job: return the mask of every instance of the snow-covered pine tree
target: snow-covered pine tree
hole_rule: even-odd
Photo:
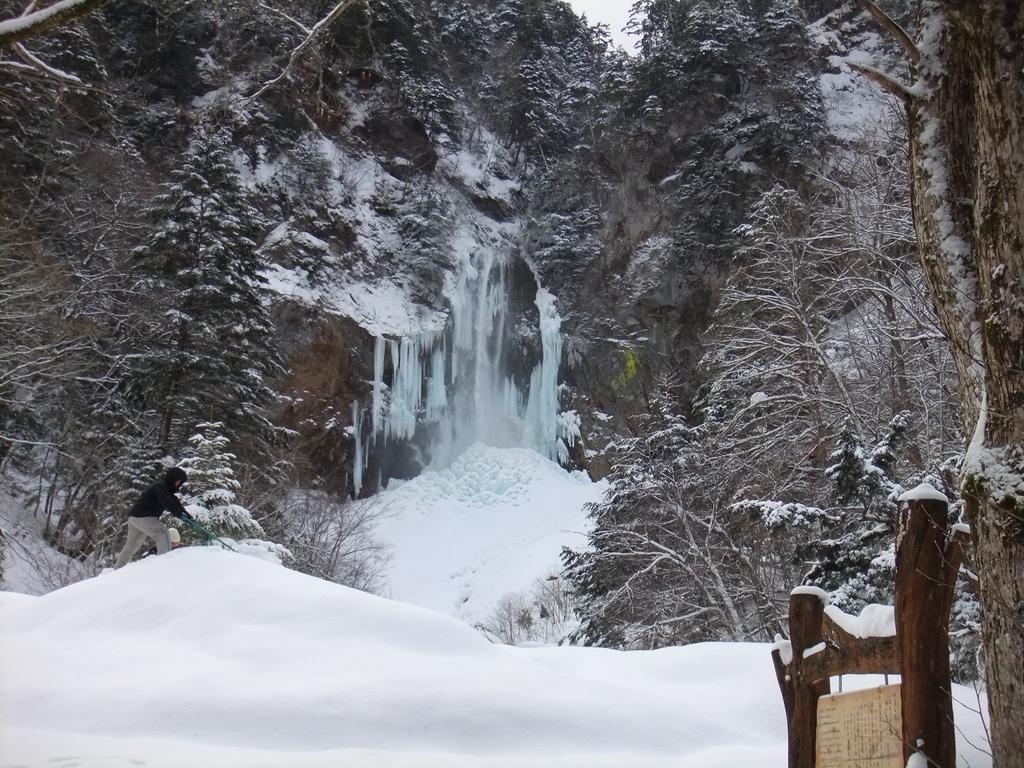
[[[486,59],[487,51],[487,38],[485,27],[489,19],[488,15],[480,11],[479,3],[468,0],[430,0],[431,13],[436,20],[439,38],[450,60],[459,67],[478,67],[480,62]]]
[[[606,41],[599,31],[585,25],[563,4],[540,0],[499,0],[492,17],[491,28],[495,43],[493,57],[502,64],[481,85],[481,103],[516,149],[517,159],[525,149],[527,159],[538,167],[547,168],[557,155],[573,148],[591,127],[591,120],[585,116],[586,109],[597,104],[597,85]]]
[[[528,185],[529,197],[531,201],[524,240],[533,262],[547,273],[556,273],[563,279],[583,279],[584,271],[601,255],[600,235],[602,220],[598,197],[607,191],[607,185],[591,164],[580,162],[571,153],[552,159],[545,167],[534,174]]]
[[[386,75],[389,83],[398,93],[403,116],[413,116],[430,139],[443,147],[454,149],[460,141],[465,96],[450,74],[451,66],[437,30],[430,3],[407,0],[379,0],[366,4],[358,4],[338,31],[336,43],[345,47],[347,56],[354,65],[362,67],[369,64]]]
[[[255,240],[262,218],[249,202],[231,160],[229,131],[198,129],[164,193],[156,199],[149,216],[157,226],[147,243],[135,252],[148,312],[139,315],[128,385],[146,407],[159,413],[159,443],[174,449],[184,446],[190,425],[211,417],[224,423],[226,432],[250,448],[268,445],[274,431],[264,412],[273,395],[267,380],[282,369],[274,346],[272,324],[263,305],[264,283]]]
[[[648,542],[650,524],[664,517],[663,491],[672,486],[663,473],[675,474],[674,456],[686,439],[686,427],[681,421],[658,409],[644,419],[636,437],[623,440],[616,446],[608,490],[600,503],[593,506],[588,514],[593,523],[585,550],[562,549],[563,575],[570,589],[580,625],[569,640],[587,645],[623,648],[653,648],[680,642],[695,626],[707,624],[701,615],[682,625],[670,621],[677,608],[666,597],[670,590],[685,592],[688,587],[669,557]]]
[[[909,414],[904,412],[894,417],[885,433],[870,450],[853,424],[848,420],[837,440],[826,474],[833,484],[836,507],[831,510],[830,525],[822,541],[813,544],[808,555],[814,564],[804,580],[830,591],[832,602],[847,612],[856,614],[868,603],[888,604],[892,603],[895,572],[895,546],[897,514],[897,498],[904,489],[896,478],[899,455],[906,445],[910,424]]]
[[[179,464],[188,474],[188,482],[182,496],[182,502],[199,523],[220,535],[237,539],[262,538],[265,532],[248,509],[235,502],[240,486],[232,468],[237,456],[227,451],[229,440],[224,433],[224,425],[219,422],[206,422],[196,425],[197,433],[190,438],[190,455]],[[183,541],[188,542],[204,539],[202,535],[185,525],[181,529]]]
[[[629,66],[632,85],[625,93],[626,133],[636,145],[648,146],[649,177],[664,192],[665,218],[682,259],[680,267],[699,279],[710,268],[726,273],[732,251],[727,237],[757,196],[773,180],[801,185],[807,176],[804,158],[814,155],[823,134],[821,94],[816,77],[816,57],[803,13],[791,0],[641,0],[634,4],[630,25],[639,35],[640,54]],[[662,111],[645,109],[653,95],[663,107]]]

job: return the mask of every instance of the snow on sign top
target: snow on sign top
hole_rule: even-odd
[[[837,625],[850,634],[858,638],[879,637],[888,637],[896,635],[894,606],[888,605],[869,604],[864,607],[858,616],[847,614],[836,606],[830,605],[825,608],[826,615]]]
[[[814,595],[827,605],[829,604],[829,597],[826,591],[818,587],[809,585],[803,585],[795,588],[791,591],[791,595],[795,595],[799,594],[804,595]]]
[[[941,492],[936,489],[928,483],[921,483],[917,487],[905,492],[897,498],[899,502],[920,501],[926,500],[939,501],[949,503],[948,498]]]

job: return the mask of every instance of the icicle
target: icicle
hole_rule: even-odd
[[[391,405],[387,423],[387,436],[408,440],[412,438],[415,432],[418,412],[422,404],[423,380],[422,352],[425,340],[429,346],[432,341],[432,335],[427,337],[403,338],[398,344],[388,343],[393,360],[398,360],[391,389]]]
[[[492,293],[489,285],[491,269],[493,265],[493,257],[489,254],[484,257],[484,263],[476,288],[476,315],[474,319],[474,349],[473,353],[474,371],[473,385],[474,421],[478,427],[484,415],[488,394],[487,389],[490,382],[489,374],[493,372],[493,366],[488,354],[488,341],[493,325],[493,316]]]
[[[426,417],[428,421],[437,422],[443,418],[447,409],[447,393],[445,379],[445,348],[443,343],[435,344],[431,358],[431,372],[427,392]]]
[[[564,464],[568,462],[570,449],[581,439],[581,420],[575,409],[558,414],[557,462]]]
[[[382,399],[383,379],[385,364],[385,338],[381,335],[377,335],[375,340],[374,353],[374,374],[372,396],[372,412],[371,416],[373,435],[374,439],[383,426]]]
[[[557,377],[561,361],[562,346],[560,331],[561,320],[557,312],[554,296],[539,286],[535,300],[539,312],[542,353],[542,359],[531,376],[526,417],[526,432],[523,443],[553,460],[558,460],[558,448],[559,410]]]
[[[467,256],[461,263],[455,289],[450,299],[452,324],[453,351],[452,382],[462,379],[461,354],[472,347],[475,321],[472,298],[473,286],[479,274]]]
[[[362,437],[362,413],[360,408],[358,402],[352,402],[352,418],[353,430],[352,434],[354,443],[353,470],[353,482],[354,496],[358,498],[362,489],[363,475],[365,467]]]

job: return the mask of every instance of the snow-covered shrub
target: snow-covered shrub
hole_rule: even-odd
[[[188,482],[183,490],[182,502],[198,523],[221,536],[236,539],[262,539],[266,535],[249,510],[234,502],[241,484],[235,479],[232,464],[236,457],[227,451],[229,440],[223,433],[223,424],[219,422],[208,422],[197,425],[198,433],[191,438],[191,455],[179,464],[188,474]],[[204,535],[183,524],[181,533],[184,544],[202,539]]]
[[[229,544],[236,552],[252,556],[280,565],[291,565],[294,558],[291,552],[287,547],[274,542],[258,539],[246,539],[239,541],[234,541]]]

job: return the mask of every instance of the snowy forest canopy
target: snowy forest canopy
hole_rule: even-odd
[[[569,461],[611,481],[611,492],[594,510],[589,549],[563,555],[583,642],[635,649],[711,639],[767,639],[782,630],[788,590],[806,580],[824,586],[847,611],[891,598],[896,495],[926,478],[955,498],[964,444],[953,364],[915,256],[905,129],[895,107],[855,81],[846,63],[867,51],[885,65],[895,54],[856,8],[828,0],[640,0],[632,13],[638,53],[628,55],[555,0],[382,0],[354,5],[276,85],[266,88],[332,2],[234,2],[117,2],[28,42],[30,58],[4,49],[0,69],[0,482],[34,497],[49,542],[67,554],[100,563],[110,556],[128,504],[168,457],[194,461],[198,425],[221,425],[203,444],[230,442],[237,497],[268,539],[290,547],[302,570],[372,588],[375,550],[357,513],[344,503],[353,490],[350,402],[369,398],[370,335],[355,324],[281,297],[272,275],[298,272],[314,287],[399,276],[418,303],[440,310],[456,211],[518,227],[515,248],[559,301],[566,351],[562,404],[582,419],[582,443]],[[975,676],[979,608],[966,581],[953,613],[958,674]],[[324,540],[344,536],[363,541],[350,564],[319,558]],[[398,477],[417,469],[412,448],[377,470]],[[461,157],[487,157],[477,179],[468,178]],[[0,19],[19,16],[21,6],[0,0]],[[526,369],[538,354],[524,340],[518,353]],[[900,2],[889,11],[911,25]]]

